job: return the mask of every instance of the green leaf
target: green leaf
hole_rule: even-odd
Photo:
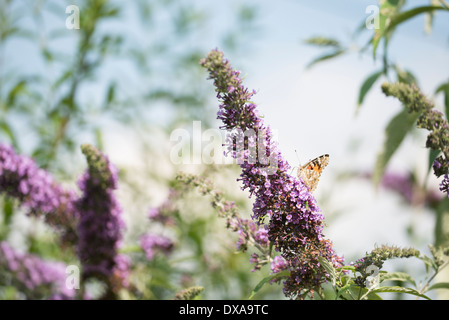
[[[409,294],[423,298],[428,300],[432,300],[430,298],[416,290],[411,288],[406,288],[398,286],[389,286],[387,287],[381,287],[371,290],[371,293],[380,293],[384,292],[397,293],[402,293]]]
[[[15,138],[14,132],[13,132],[11,127],[6,122],[2,121],[0,121],[0,130],[10,139],[13,146],[17,146],[17,142]]]
[[[436,10],[442,10],[449,11],[449,10],[443,7],[439,6],[424,6],[420,7],[417,7],[407,11],[398,14],[394,16],[389,24],[385,30],[385,32],[387,32],[391,30],[401,23],[402,23],[420,14],[432,12]]]
[[[347,284],[340,288],[337,292],[335,299],[336,300],[347,291],[351,288],[357,286],[352,282],[348,282]]]
[[[12,108],[15,103],[16,99],[16,97],[22,94],[26,91],[27,83],[27,81],[25,80],[20,80],[10,91],[6,99],[6,107],[8,108]]]
[[[419,115],[418,113],[410,113],[405,109],[400,112],[391,120],[386,129],[385,134],[385,140],[384,145],[382,150],[377,157],[375,166],[373,174],[373,181],[376,187],[379,184],[389,161],[393,155],[397,150],[401,144],[407,134],[413,127]]]
[[[341,47],[340,43],[336,40],[331,38],[321,37],[313,37],[305,40],[304,43],[320,47],[328,47],[341,48]]]
[[[363,102],[366,95],[375,83],[383,73],[383,71],[377,71],[368,76],[363,83],[361,87],[359,93],[358,102],[358,106],[357,110],[360,107]]]
[[[330,280],[331,280],[333,285],[335,286],[336,280],[336,271],[332,264],[326,259],[325,258],[320,256],[318,259],[320,263],[328,274],[329,274]]]
[[[437,283],[429,287],[426,291],[426,292],[431,290],[440,289],[449,289],[449,282],[439,282],[441,283]]]
[[[355,272],[355,268],[354,266],[346,265],[348,266],[343,266],[336,269],[338,271],[344,270],[348,270],[354,272]]]
[[[306,68],[310,68],[316,64],[339,56],[346,52],[346,50],[345,49],[341,49],[331,53],[320,56],[309,63]]]
[[[439,150],[429,149],[428,166],[428,174],[429,174],[431,170],[435,159],[440,155],[441,151]]]
[[[445,114],[447,119],[449,116],[449,82],[445,83],[443,83],[443,84],[439,86],[435,92],[436,94],[441,93],[445,94],[444,95]]]
[[[391,287],[380,287],[373,290],[371,292],[377,293],[384,292],[389,292],[404,293],[409,294],[422,298],[429,300],[433,300],[426,296],[427,295],[421,293],[417,290],[410,288],[405,288],[397,286],[393,286]]]
[[[374,34],[372,39],[373,51],[373,57],[376,58],[376,52],[381,39],[385,36],[385,47],[387,46],[388,40],[391,34],[388,32],[387,34],[387,29],[392,19],[397,13],[403,5],[405,1],[403,0],[380,0],[379,17],[378,16],[379,22],[379,28],[374,30]]]
[[[107,93],[107,95],[105,105],[107,106],[113,102],[115,98],[116,87],[116,83],[111,83],[109,86]]]
[[[54,90],[58,89],[59,87],[73,76],[73,71],[72,69],[68,69],[53,83],[52,88]]]
[[[417,7],[407,11],[396,14],[398,10],[391,10],[394,8],[388,3],[399,2],[390,0],[384,2],[385,6],[383,5],[380,10],[380,28],[376,30],[373,39],[373,56],[375,57],[377,48],[380,40],[383,37],[389,37],[397,26],[402,23],[420,14],[425,13],[430,13],[436,10],[444,10],[449,11],[449,10],[443,7],[439,6],[425,6]],[[383,8],[387,9],[389,10],[384,11]],[[386,12],[383,15],[382,12]]]
[[[356,285],[352,286],[349,289],[351,293],[351,297],[353,297],[357,299],[376,300],[382,300],[382,298],[374,292],[369,290],[366,288],[362,288]]]
[[[290,271],[288,270],[284,270],[284,271],[274,274],[272,274],[262,279],[256,286],[251,293],[251,294],[248,299],[251,300],[260,289],[267,283],[274,279],[283,277],[287,277],[290,273]]]
[[[398,66],[397,65],[393,65],[393,69],[395,70],[397,76],[397,80],[400,82],[406,83],[409,84],[417,84],[417,80],[413,73],[407,70],[404,70],[402,69]]]
[[[408,274],[404,272],[389,272],[387,273],[381,273],[380,276],[380,282],[389,281],[396,281],[407,282],[411,284],[416,287],[416,283],[414,279]]]

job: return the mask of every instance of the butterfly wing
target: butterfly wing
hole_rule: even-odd
[[[313,192],[316,188],[318,184],[321,173],[326,166],[328,165],[329,161],[329,155],[325,154],[310,161],[303,166],[298,167],[298,178],[301,178],[308,187],[310,192]]]

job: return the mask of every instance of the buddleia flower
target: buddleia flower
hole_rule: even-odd
[[[313,196],[303,181],[289,174],[290,165],[283,157],[274,139],[270,127],[265,125],[255,103],[251,100],[255,92],[243,87],[239,71],[234,70],[219,50],[213,50],[199,63],[209,71],[209,78],[213,80],[220,103],[217,118],[224,122],[221,128],[229,131],[225,145],[228,154],[236,159],[242,170],[239,180],[243,184],[242,189],[247,190],[254,199],[252,218],[258,225],[265,225],[269,240],[285,261],[286,267],[290,272],[290,276],[284,280],[284,294],[292,298],[302,298],[327,281],[327,272],[320,266],[318,258],[323,257],[337,267],[341,266],[343,259],[336,255],[329,240],[325,239],[323,234],[324,218]]]
[[[3,286],[9,284],[28,299],[52,299],[59,300],[74,299],[76,292],[75,288],[67,286],[66,281],[67,276],[66,271],[67,266],[63,263],[58,261],[46,261],[35,255],[26,253],[22,253],[15,249],[6,242],[0,242],[0,282]]]
[[[78,228],[79,239],[77,251],[82,265],[82,274],[83,280],[94,278],[103,282],[107,286],[105,298],[112,299],[116,297],[117,274],[124,277],[128,274],[123,270],[127,263],[125,258],[118,254],[122,241],[122,234],[125,227],[122,209],[116,198],[115,191],[117,187],[117,170],[105,155],[91,145],[82,145],[82,151],[87,160],[88,168],[79,181],[79,186],[84,195],[76,203],[80,216]],[[126,284],[125,278],[121,283]]]
[[[74,204],[77,196],[73,190],[66,190],[58,183],[54,179],[48,172],[38,166],[32,158],[17,154],[12,147],[8,145],[0,144],[0,193],[12,198],[17,199],[22,207],[26,208],[28,215],[38,217],[43,216],[46,222],[60,232],[62,241],[66,244],[74,244],[77,240],[76,229],[78,214]]]

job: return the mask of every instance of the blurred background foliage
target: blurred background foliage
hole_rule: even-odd
[[[168,157],[171,145],[168,135],[175,129],[182,127],[191,130],[193,120],[201,120],[203,129],[216,126],[215,118],[217,103],[205,74],[197,62],[210,50],[217,47],[235,57],[251,56],[251,46],[260,34],[258,8],[243,1],[214,2],[162,0],[152,1],[76,0],[70,1],[40,0],[31,2],[22,0],[0,0],[0,142],[12,144],[18,153],[29,155],[69,188],[76,189],[75,183],[86,166],[78,146],[87,142],[103,150],[120,169],[118,197],[124,209],[127,228],[124,251],[136,260],[131,280],[135,291],[123,293],[123,298],[172,299],[177,291],[195,285],[204,286],[201,299],[247,299],[257,284],[270,270],[251,273],[250,254],[235,253],[236,235],[227,230],[208,199],[194,189],[180,194],[172,213],[175,221],[170,227],[148,221],[148,208],[162,205],[169,195],[169,190],[178,184],[174,178],[177,171],[182,170],[208,177],[227,198],[236,202],[242,215],[250,216],[251,205],[246,193],[241,192],[235,180],[239,175],[237,166],[175,165]],[[434,15],[448,13],[429,9],[416,10],[411,1],[379,1],[382,13],[379,30],[367,30],[363,16],[359,28],[346,39],[337,39],[326,35],[303,39],[305,43],[326,51],[309,63],[309,68],[319,63],[351,53],[370,55],[382,65],[360,84],[355,112],[360,113],[370,91],[380,84],[380,79],[420,84],[412,70],[404,69],[387,54],[398,25],[418,15],[427,15],[425,29],[430,33]],[[45,259],[56,259],[76,264],[76,255],[58,247],[54,241],[57,236],[40,221],[27,217],[13,200],[1,197],[0,241],[7,240],[22,250],[37,254]],[[140,235],[150,232],[163,234],[175,240],[175,250],[168,256],[158,255],[150,263],[137,247]],[[430,207],[436,216],[434,245],[447,245],[449,206],[446,199]],[[374,175],[379,183],[389,161],[407,134],[413,134],[414,127],[404,125],[402,139],[384,152]],[[80,8],[80,30],[66,29],[66,8],[71,4]],[[267,285],[257,292],[255,298],[283,298],[281,287]],[[434,89],[435,95],[444,95],[444,114],[449,115],[449,84],[447,80]],[[426,185],[416,180],[413,171],[410,180],[420,196],[430,193]],[[13,288],[0,284],[0,298],[18,298]],[[429,1],[429,6],[445,6],[445,1]],[[324,196],[320,205],[327,211],[338,210],[328,207]],[[360,177],[358,173],[344,172],[340,177]],[[400,113],[394,122],[401,123],[405,116]],[[244,68],[244,59],[232,63]],[[438,155],[429,152],[429,164]],[[233,21],[222,22],[223,16]],[[333,218],[330,214],[326,221],[330,223]]]
[[[236,0],[221,6],[197,2],[164,0],[154,1],[137,0],[130,2],[101,0],[61,1],[44,0],[40,1],[0,0],[0,142],[12,144],[18,153],[29,155],[69,188],[76,189],[75,184],[85,165],[78,146],[88,141],[105,151],[115,148],[123,159],[139,158],[138,162],[119,162],[120,176],[118,195],[124,209],[127,226],[125,251],[137,260],[132,278],[134,293],[124,293],[123,298],[171,299],[177,291],[191,285],[204,286],[203,298],[247,298],[262,275],[250,273],[249,254],[237,254],[235,249],[236,235],[225,229],[225,221],[217,218],[217,214],[206,199],[193,191],[184,197],[184,204],[174,214],[176,223],[167,229],[148,220],[148,208],[160,205],[167,196],[175,174],[180,169],[168,159],[170,143],[167,135],[175,128],[191,126],[192,120],[201,121],[204,129],[215,120],[216,107],[210,87],[198,62],[214,45],[233,53],[249,47],[252,39],[257,33],[257,9]],[[12,200],[1,197],[1,240],[8,240],[21,250],[37,254],[45,259],[56,259],[77,265],[75,254],[57,247],[54,233],[40,221],[25,216]],[[151,232],[167,234],[176,243],[174,252],[171,256],[158,255],[149,263],[142,252],[134,250],[142,234]],[[231,166],[215,170],[202,165],[194,165],[191,170],[208,175],[249,214],[250,208],[247,197],[237,192],[239,185],[229,185],[225,176],[237,178],[238,172]],[[80,29],[68,29],[65,22],[73,12],[65,12],[69,4],[78,6],[80,13]],[[0,284],[0,297],[15,298],[14,288]],[[280,297],[279,288],[272,287],[260,292],[260,297],[274,295]],[[218,24],[222,10],[228,10],[227,17],[233,19],[224,25]],[[140,151],[138,155],[129,154],[129,145]]]

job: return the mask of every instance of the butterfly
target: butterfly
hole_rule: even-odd
[[[304,165],[299,167],[297,173],[298,178],[301,178],[304,182],[309,188],[309,192],[313,192],[316,188],[318,184],[321,173],[326,166],[328,165],[329,161],[329,154],[325,154],[321,156],[314,159],[310,161]]]

